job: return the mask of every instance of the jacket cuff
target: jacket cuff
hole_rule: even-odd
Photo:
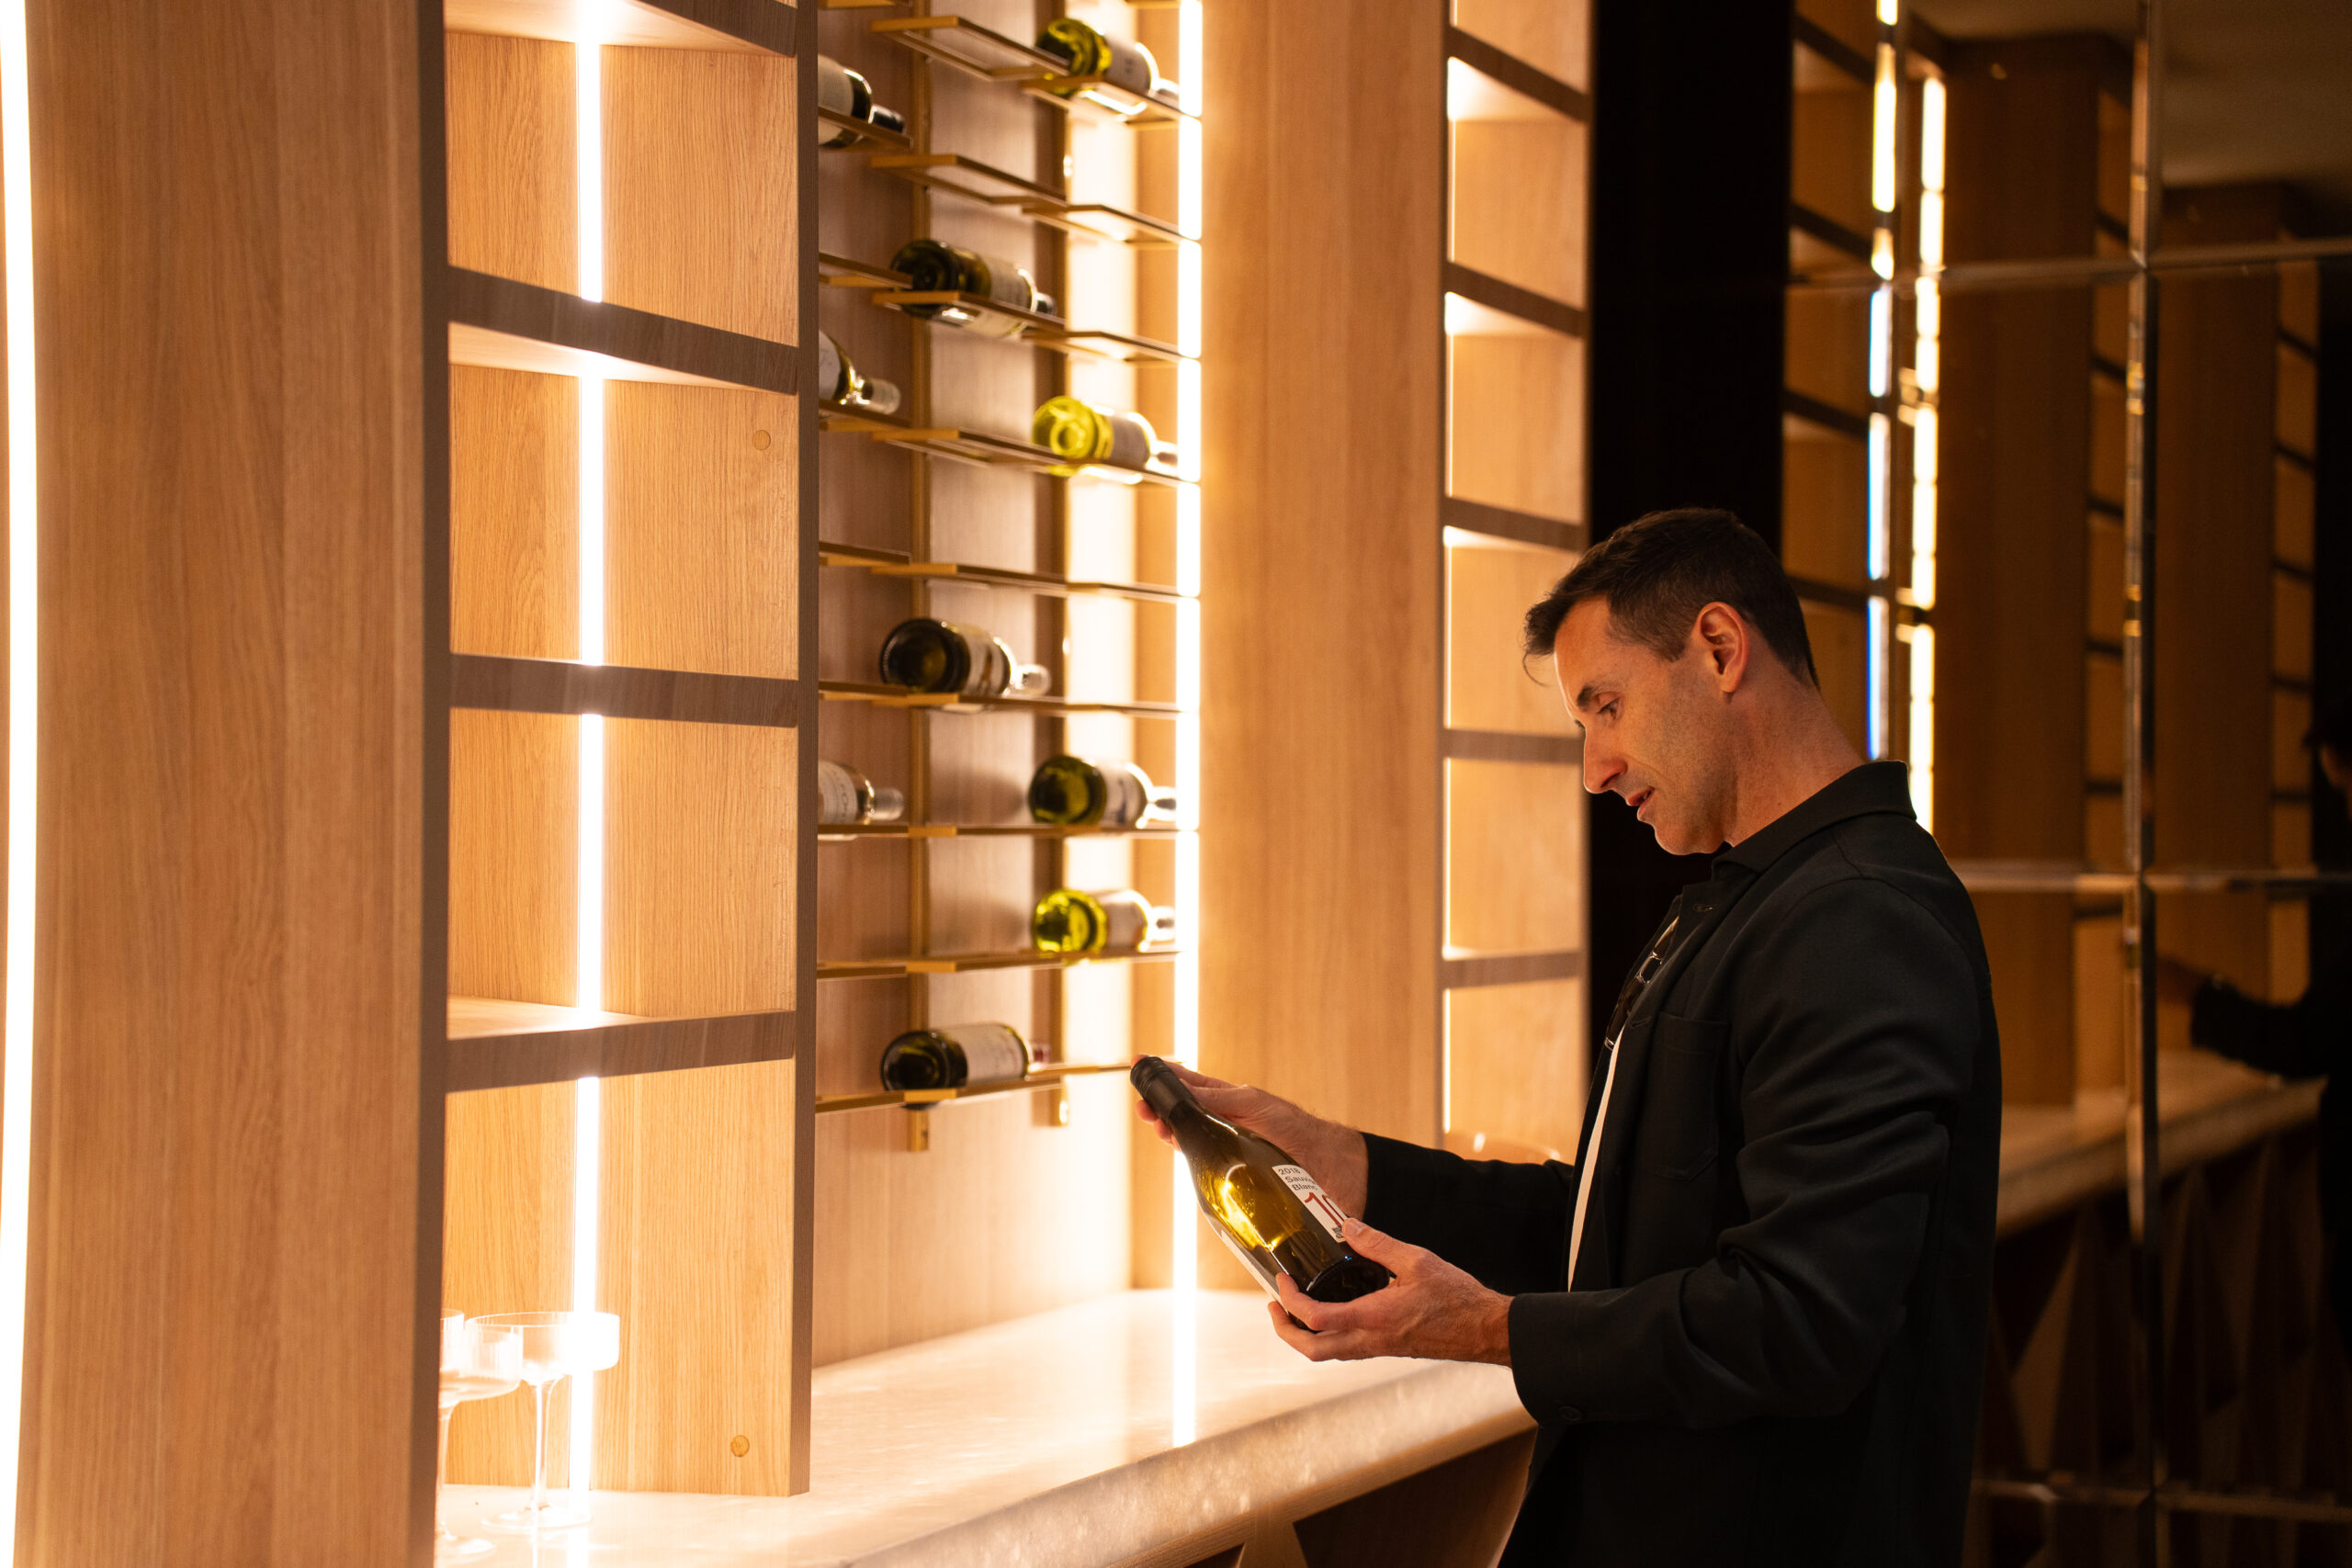
[[[1587,1418],[1583,1402],[1589,1381],[1581,1363],[1580,1348],[1588,1341],[1591,1310],[1600,1296],[1613,1292],[1526,1292],[1511,1298],[1508,1317],[1510,1362],[1515,1388],[1522,1405],[1539,1424],[1551,1427],[1573,1425]]]
[[[1421,1231],[1428,1218],[1429,1198],[1460,1165],[1458,1156],[1366,1133],[1367,1186],[1363,1222],[1400,1240]]]
[[[2199,988],[2192,1000],[2189,1034],[2192,1043],[2204,1046],[2215,1046],[2230,1030],[2232,1024],[2245,1010],[2248,998],[2228,981],[2214,976],[2207,979]]]

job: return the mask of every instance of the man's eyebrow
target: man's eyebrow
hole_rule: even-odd
[[[1589,708],[1592,705],[1595,694],[1595,686],[1589,682],[1580,688],[1574,698],[1573,706],[1579,711]]]

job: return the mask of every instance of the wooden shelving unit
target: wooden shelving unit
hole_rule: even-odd
[[[1590,104],[1577,71],[1588,51],[1586,6],[1477,6],[1462,0],[1445,33],[1446,221],[1440,274],[1445,341],[1444,470],[1437,508],[1442,545],[1440,855],[1444,870],[1438,966],[1442,1134],[1449,1146],[1524,1158],[1574,1157],[1586,1090],[1585,862],[1579,742],[1555,688],[1522,667],[1515,644],[1520,614],[1571,567],[1587,536],[1584,440],[1585,270]]]

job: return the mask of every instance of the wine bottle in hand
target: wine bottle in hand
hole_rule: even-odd
[[[1203,1108],[1190,1087],[1160,1057],[1144,1056],[1131,1069],[1131,1082],[1165,1124],[1188,1163],[1198,1201],[1211,1228],[1268,1292],[1278,1300],[1276,1278],[1286,1272],[1305,1295],[1333,1303],[1351,1300],[1385,1287],[1393,1277],[1385,1267],[1352,1250],[1341,1238],[1342,1213],[1312,1176],[1272,1142],[1225,1122]]]

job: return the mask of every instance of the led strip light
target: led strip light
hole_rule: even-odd
[[[1197,483],[1177,489],[1177,587],[1187,597],[1177,605],[1177,780],[1181,812],[1176,847],[1176,905],[1197,923],[1200,905],[1201,663],[1201,498]],[[1191,1177],[1182,1155],[1171,1151],[1171,1282],[1175,1303],[1171,1367],[1171,1441],[1181,1446],[1197,1436],[1196,1234]],[[1199,1044],[1199,943],[1196,939],[1175,962],[1171,1047],[1179,1062],[1197,1066]],[[1178,123],[1178,227],[1188,236],[1204,232],[1204,164],[1200,122],[1191,118]],[[1203,267],[1200,243],[1187,240],[1177,251],[1177,342],[1186,355],[1198,356],[1203,325]],[[1201,368],[1195,356],[1178,366],[1178,418],[1186,478],[1198,479],[1203,429]],[[1185,0],[1178,8],[1183,107],[1196,117],[1202,106],[1204,7],[1200,0]]]

